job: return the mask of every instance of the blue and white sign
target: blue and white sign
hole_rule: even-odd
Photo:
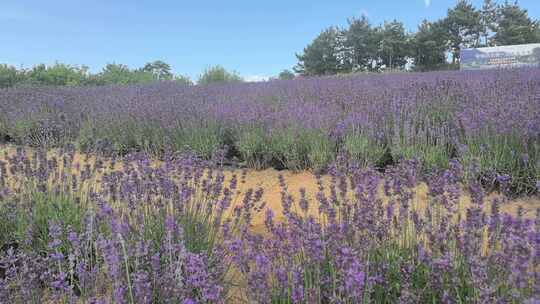
[[[536,44],[529,44],[491,47],[462,49],[460,59],[460,69],[463,70],[479,69],[502,68],[536,67],[540,67],[540,43]]]

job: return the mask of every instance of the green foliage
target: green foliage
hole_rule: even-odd
[[[155,80],[152,72],[141,70],[131,70],[128,66],[120,64],[107,64],[106,66],[98,76],[104,84],[122,84],[120,85],[143,83],[149,83]]]
[[[377,163],[382,156],[384,155],[385,149],[384,147],[375,142],[368,136],[359,131],[354,131],[345,135],[344,139],[343,146],[344,151],[348,153],[351,157],[361,165],[366,166]]]
[[[336,145],[334,141],[324,132],[320,130],[309,130],[306,135],[306,140],[309,146],[308,158],[310,163],[311,168],[316,171],[323,171],[335,160],[336,152]]]
[[[16,242],[24,237],[28,223],[28,219],[27,215],[21,212],[20,206],[17,206],[17,202],[7,201],[0,200],[0,217],[3,219],[0,223],[0,231],[3,231],[0,234],[0,248],[6,244],[11,244]]]
[[[508,2],[498,8],[496,33],[492,41],[497,45],[508,45],[540,42],[540,37],[537,32],[539,25],[540,27],[539,21],[533,20],[528,16],[527,10],[520,8],[517,3],[508,3]]]
[[[218,65],[209,68],[199,77],[198,82],[199,85],[205,85],[215,83],[234,83],[243,82],[243,79],[235,72],[231,72],[227,71],[223,66]]]
[[[424,20],[420,26],[414,37],[413,44],[414,45],[413,52],[413,57],[416,70],[434,70],[444,65],[446,61],[445,53],[447,49],[446,41],[448,40],[446,31],[442,22],[438,22],[432,23]]]
[[[395,156],[401,159],[405,159],[416,158],[421,162],[423,167],[426,172],[429,172],[435,169],[440,168],[446,168],[450,160],[450,156],[446,146],[439,145],[419,144],[414,144],[412,145],[399,145],[392,151]]]
[[[540,179],[540,144],[536,141],[524,142],[519,136],[512,134],[496,136],[487,132],[484,136],[473,138],[467,138],[466,144],[468,148],[461,154],[461,161],[467,166],[478,165],[476,178],[481,178],[486,186],[494,187],[498,186],[497,176],[512,176],[506,190],[511,193],[533,193],[536,181]]]
[[[295,171],[311,169],[318,171],[322,171],[335,160],[336,152],[336,145],[322,130],[311,130],[293,126],[273,131],[270,135],[266,135],[263,129],[257,127],[252,130],[244,129],[240,134],[237,144],[239,150],[249,167],[260,169],[272,165],[277,168],[286,168]]]
[[[447,17],[443,21],[448,32],[448,36],[450,41],[450,46],[452,54],[452,62],[455,63],[459,62],[460,51],[462,47],[468,48],[469,47],[478,47],[480,44],[480,37],[482,22],[481,12],[475,9],[475,8],[471,3],[466,0],[459,0],[454,8],[448,10]]]
[[[42,64],[35,66],[30,70],[25,73],[27,77],[26,82],[31,84],[48,85],[60,86],[71,85],[82,85],[86,83],[86,80],[89,74],[87,67],[83,66],[78,67],[60,63],[55,63],[54,65],[48,66]]]
[[[383,66],[392,70],[405,68],[408,60],[413,58],[416,71],[459,69],[460,52],[462,48],[498,45],[508,45],[540,42],[540,22],[529,17],[527,11],[519,7],[517,2],[497,6],[492,0],[485,0],[482,6],[479,10],[468,0],[459,0],[454,7],[448,10],[444,18],[433,21],[424,20],[419,26],[417,32],[413,34],[406,33],[402,21],[385,22],[382,26],[372,27],[366,16],[349,20],[348,28],[344,30],[334,27],[330,27],[318,35],[304,50],[302,54],[297,55],[298,61],[295,71],[302,75],[332,75],[357,71],[378,72],[383,71]],[[452,64],[447,63],[447,54],[452,54]]]
[[[134,150],[139,151],[143,151],[151,155],[160,155],[163,151],[165,142],[164,141],[166,134],[164,130],[156,123],[139,121],[129,118],[119,118],[118,120],[101,126],[97,126],[92,122],[88,121],[83,125],[77,138],[77,146],[84,151],[90,150],[99,143],[110,143],[112,147],[113,152],[119,154],[125,154]]]
[[[345,45],[349,48],[351,59],[351,63],[355,71],[356,70],[373,70],[374,62],[376,59],[379,45],[378,42],[381,36],[378,31],[372,28],[367,17],[363,16],[360,19],[354,18],[348,21],[349,26],[345,34],[346,40]]]
[[[271,146],[273,156],[278,163],[280,167],[288,168],[295,171],[305,169],[309,167],[309,161],[308,157],[309,151],[309,146],[308,139],[305,133],[306,132],[295,127],[290,127],[290,128],[279,130],[275,130],[272,134],[270,140],[271,141],[270,148]]]
[[[181,75],[175,75],[173,78],[173,80],[177,83],[185,85],[192,85],[194,84],[192,80],[189,77]]]
[[[286,69],[282,71],[281,71],[278,76],[278,79],[283,80],[290,80],[295,78],[295,74],[291,71]]]
[[[495,3],[491,0],[484,0],[481,11],[481,36],[483,37],[482,46],[492,46],[492,38],[493,34],[496,30],[497,24],[497,7]]]
[[[252,125],[254,126],[244,126],[239,132],[238,137],[236,142],[238,151],[246,163],[248,167],[259,169],[265,168],[271,163],[272,154],[269,150],[270,145],[268,136],[262,126]]]
[[[26,77],[24,72],[23,70],[19,70],[12,66],[10,66],[6,64],[0,64],[0,88],[12,87],[24,81]]]
[[[0,215],[4,220],[0,222],[0,230],[4,232],[0,236],[0,247],[4,244],[8,244],[13,242],[21,244],[22,240],[28,239],[31,243],[25,244],[44,252],[49,244],[49,222],[59,223],[65,228],[69,227],[75,231],[80,231],[82,220],[85,214],[88,210],[77,200],[73,193],[69,193],[53,191],[47,191],[43,192],[37,191],[34,184],[30,184],[24,188],[23,193],[19,193],[27,199],[19,202],[13,202],[9,200],[0,200]],[[21,204],[31,204],[31,207],[25,209]]]
[[[210,159],[215,151],[216,151],[224,144],[222,140],[223,138],[223,133],[220,125],[215,122],[205,122],[201,125],[179,126],[172,130],[170,137],[172,141],[173,148],[177,151],[190,151],[205,159]]]
[[[49,242],[49,223],[52,222],[61,223],[65,228],[69,227],[76,231],[80,231],[82,221],[84,214],[88,211],[76,202],[74,197],[65,194],[39,193],[37,192],[33,194],[34,203],[32,216],[28,222],[32,224],[33,239],[35,243],[34,248],[46,248]]]
[[[399,69],[404,67],[407,62],[407,57],[411,56],[409,38],[405,31],[403,23],[396,20],[389,22],[385,22],[383,27],[379,29],[380,35],[380,40],[378,52],[378,56],[381,58],[382,62],[387,68],[394,69]]]
[[[350,66],[341,60],[341,52],[345,46],[341,43],[344,39],[344,32],[336,28],[332,27],[322,31],[316,39],[304,49],[303,54],[297,54],[298,64],[294,68],[295,72],[304,75],[312,76],[313,75],[320,75],[335,74],[339,72],[350,70]]]
[[[11,87],[17,85],[43,85],[66,86],[95,85],[104,85],[111,84],[122,85],[147,83],[159,81],[175,81],[182,84],[192,85],[193,83],[188,77],[180,75],[174,75],[169,64],[159,60],[146,64],[143,68],[137,69],[131,69],[127,66],[122,64],[107,64],[99,74],[90,74],[87,66],[75,66],[59,63],[49,66],[42,64],[37,65],[29,69],[20,69],[4,64],[0,64],[0,88]]]
[[[6,135],[10,137],[15,143],[22,144],[39,147],[52,147],[62,143],[66,138],[65,130],[58,126],[45,128],[41,124],[40,119],[47,116],[40,113],[35,116],[36,117],[22,119],[15,121],[9,128],[5,128]]]
[[[145,65],[141,70],[145,72],[148,72],[152,74],[154,79],[159,80],[172,80],[174,76],[172,72],[171,73],[171,69],[170,65],[162,61],[158,60],[153,62],[145,64]]]

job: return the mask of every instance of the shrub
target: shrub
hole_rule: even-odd
[[[243,82],[243,79],[239,75],[234,72],[227,71],[224,67],[218,65],[209,68],[200,76],[197,82],[200,85],[205,85],[215,83],[234,83]]]

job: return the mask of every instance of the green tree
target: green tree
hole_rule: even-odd
[[[142,71],[148,72],[152,74],[156,80],[172,80],[174,77],[172,72],[171,71],[171,66],[163,61],[158,60],[153,62],[152,62],[145,64],[145,65],[142,69]]]
[[[513,4],[507,3],[498,7],[497,22],[496,34],[493,38],[494,44],[499,45],[511,45],[520,44],[535,43],[540,41],[540,37],[538,34],[538,30],[539,22],[529,18],[527,10],[520,8],[516,1]]]
[[[235,72],[230,72],[220,65],[216,65],[207,69],[198,79],[198,84],[203,85],[214,83],[234,83],[243,82],[243,79]]]
[[[59,63],[55,63],[54,65],[48,66],[44,64],[37,65],[27,72],[27,82],[35,84],[60,86],[69,85],[84,85],[89,76],[88,67],[84,66],[75,66]]]
[[[344,40],[343,32],[334,27],[330,27],[322,32],[304,49],[303,54],[297,54],[298,63],[294,68],[295,72],[305,76],[320,75],[331,75],[347,69],[344,65],[344,60],[347,58],[340,58],[343,47],[342,43]]]
[[[379,45],[381,38],[380,31],[372,28],[366,16],[362,16],[361,18],[355,18],[348,20],[349,26],[346,35],[346,44],[350,50],[351,56],[351,63],[354,70],[372,70],[378,58]]]
[[[379,43],[379,56],[385,66],[393,69],[398,68],[403,68],[407,62],[407,58],[410,54],[408,37],[405,31],[403,23],[396,20],[389,22],[385,22],[383,27],[381,29],[381,39]]]
[[[189,85],[193,85],[193,82],[189,77],[181,75],[175,75],[174,77],[173,75],[173,80],[178,83],[180,84]]]
[[[491,46],[492,44],[491,40],[496,30],[497,26],[497,5],[491,0],[484,0],[484,2],[481,11],[481,35],[483,39],[481,43],[482,46]]]
[[[25,71],[21,69],[22,70],[19,70],[13,66],[12,66],[5,64],[0,64],[0,88],[12,87],[22,82],[26,79]]]
[[[480,34],[482,30],[482,25],[481,14],[471,3],[466,0],[459,0],[454,8],[448,10],[447,16],[444,22],[449,35],[450,46],[450,50],[452,53],[452,61],[454,64],[459,62],[460,52],[461,48],[476,47],[480,45]]]
[[[99,75],[100,80],[107,84],[120,84],[124,85],[128,84],[147,83],[155,81],[154,74],[150,72],[141,70],[131,70],[128,66],[121,64],[117,64],[113,63],[111,64],[107,64]]]
[[[295,78],[295,74],[291,71],[286,69],[279,73],[278,78],[281,80],[290,80]]]
[[[446,28],[442,21],[432,23],[424,20],[419,27],[418,30],[413,39],[413,57],[416,70],[432,70],[437,69],[446,64],[446,55],[448,40]]]

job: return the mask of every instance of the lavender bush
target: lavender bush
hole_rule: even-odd
[[[479,166],[466,170],[458,161],[452,160],[447,168],[433,171],[429,176],[423,176],[420,162],[406,159],[382,173],[340,156],[329,168],[330,184],[318,176],[319,191],[312,198],[303,188],[297,197],[288,190],[286,180],[280,177],[282,213],[278,214],[264,205],[262,189],[249,189],[241,193],[238,185],[244,182],[244,174],[229,176],[191,154],[166,154],[162,162],[155,162],[140,153],[108,158],[91,154],[77,160],[72,146],[55,153],[28,152],[19,147],[14,155],[5,155],[0,162],[0,303],[82,302],[95,303],[497,303],[537,303],[540,299],[540,211],[535,220],[524,216],[520,208],[514,216],[500,212],[501,199],[487,201],[479,180],[471,179],[464,190],[462,182],[465,172],[475,172]],[[415,186],[426,179],[429,189],[427,206],[415,197]],[[460,207],[459,200],[465,189],[471,194],[472,204],[466,208]],[[264,216],[265,231],[253,230],[253,218]]]
[[[73,146],[52,156],[41,150],[29,153],[19,147],[14,155],[6,155],[0,165],[0,213],[5,219],[0,225],[0,303],[41,303],[45,301],[70,303],[79,300],[92,303],[189,303],[225,303],[230,287],[230,256],[222,246],[223,226],[227,220],[230,234],[244,224],[244,214],[254,208],[260,208],[260,192],[245,196],[237,206],[236,217],[231,216],[232,201],[239,199],[236,190],[238,182],[235,176],[225,185],[223,172],[212,170],[191,155],[169,156],[163,165],[155,167],[145,155],[131,154],[122,159],[87,156],[84,160],[75,160]]]
[[[383,167],[393,161],[414,157],[420,160],[425,169],[447,167],[450,159],[457,158],[467,167],[474,162],[480,165],[478,176],[486,186],[497,186],[497,177],[507,175],[511,177],[509,189],[516,193],[536,192],[536,183],[539,178],[540,74],[538,69],[479,71],[313,78],[290,81],[273,81],[264,83],[232,84],[188,87],[167,83],[122,87],[116,86],[94,87],[31,87],[0,90],[0,137],[16,142],[42,146],[58,146],[68,142],[76,143],[82,149],[90,150],[103,146],[113,146],[112,152],[123,154],[138,150],[159,156],[166,151],[191,151],[206,158],[225,146],[229,147],[228,158],[242,161],[254,168],[274,167],[325,170],[340,153],[348,153],[361,163]]]
[[[535,221],[525,218],[518,209],[517,217],[499,213],[500,200],[486,202],[482,189],[476,181],[471,181],[468,190],[472,193],[473,205],[465,210],[459,210],[458,200],[462,192],[459,182],[463,170],[457,162],[450,162],[450,168],[430,176],[428,207],[422,209],[414,199],[414,187],[418,181],[418,162],[407,161],[390,170],[384,177],[372,169],[353,168],[332,170],[332,181],[328,189],[324,189],[322,180],[315,200],[309,200],[305,195],[305,190],[300,190],[300,198],[295,201],[287,189],[285,181],[281,180],[282,192],[283,220],[277,221],[273,210],[267,210],[264,235],[247,231],[226,241],[227,246],[234,254],[233,261],[247,279],[248,285],[246,297],[256,303],[535,303],[540,296],[539,281],[539,260],[540,212]],[[384,188],[385,196],[381,197],[378,190]]]

